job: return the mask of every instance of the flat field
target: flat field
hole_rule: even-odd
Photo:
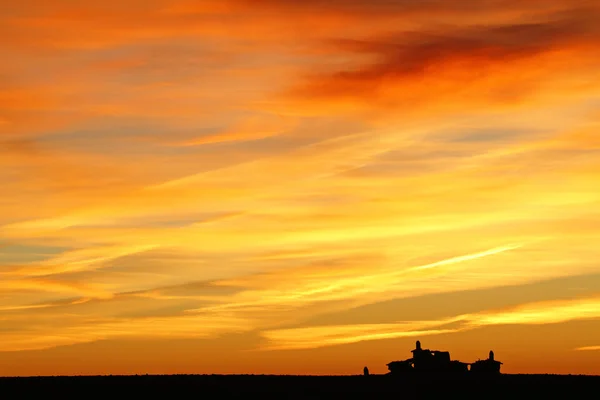
[[[386,375],[356,376],[290,376],[268,375],[152,375],[116,376],[47,377],[0,378],[0,399],[35,398],[122,398],[126,397],[145,398],[159,396],[170,399],[264,398],[295,399],[358,398],[362,399],[443,398],[455,399],[464,398],[531,398],[535,399],[552,398],[600,398],[600,376],[552,375],[510,375],[504,374],[493,377],[476,377],[472,376],[403,378]]]

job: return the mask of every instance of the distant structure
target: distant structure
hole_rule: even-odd
[[[471,364],[470,371],[474,373],[497,374],[499,375],[502,362],[496,361],[494,357],[494,352],[490,350],[488,360],[479,360]]]
[[[365,366],[363,370],[364,377],[365,376],[369,376],[369,370],[367,366]]]
[[[443,351],[422,349],[420,341],[416,341],[415,349],[411,351],[413,355],[412,358],[400,361],[393,361],[387,364],[390,374],[397,375],[404,375],[413,373],[436,374],[456,374],[472,372],[489,374],[494,373],[500,373],[500,368],[501,362],[495,360],[493,351],[490,351],[488,360],[479,360],[474,363],[466,363],[456,360],[451,360],[449,351]]]

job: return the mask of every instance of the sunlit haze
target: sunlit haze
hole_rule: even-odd
[[[201,0],[133,0],[94,2],[67,0],[7,0],[0,12],[0,375],[118,374],[157,373],[358,374],[366,364],[373,373],[385,373],[387,362],[408,358],[417,338],[426,348],[450,351],[452,358],[471,363],[494,350],[506,373],[600,374],[600,3],[593,0],[396,0]]]

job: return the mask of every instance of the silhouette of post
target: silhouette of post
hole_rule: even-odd
[[[369,372],[368,367],[365,366],[363,370],[364,377],[365,376],[369,376]]]

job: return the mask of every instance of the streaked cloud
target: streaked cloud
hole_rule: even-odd
[[[574,350],[581,351],[595,351],[600,350],[600,346],[584,346],[586,347],[581,347]]]
[[[90,342],[109,339],[119,339],[135,337],[142,338],[164,338],[168,339],[195,338],[202,338],[214,336],[221,333],[247,330],[242,322],[225,317],[221,318],[180,317],[178,318],[153,318],[129,320],[105,321],[91,321],[84,325],[66,326],[56,333],[43,328],[31,331],[27,333],[20,332],[16,334],[12,333],[5,335],[7,343],[2,345],[1,351],[17,351],[45,349],[59,346]]]
[[[269,342],[264,349],[272,350],[312,348],[370,340],[386,339],[451,333],[493,325],[518,324],[550,324],[583,319],[595,319],[600,317],[600,299],[595,298],[566,301],[546,302],[527,304],[512,309],[493,311],[483,313],[462,315],[438,321],[411,322],[392,324],[382,324],[339,326],[326,326],[268,331],[263,333]],[[594,347],[585,347],[577,350],[594,350]],[[448,328],[443,327],[450,324],[458,324]]]

